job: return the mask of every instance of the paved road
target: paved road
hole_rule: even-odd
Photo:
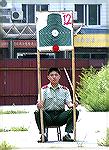
[[[0,142],[5,140],[6,141],[10,144],[14,145],[22,150],[33,149],[61,149],[59,148],[68,149],[73,149],[71,148],[80,149],[105,149],[109,149],[109,147],[98,147],[97,141],[104,137],[106,132],[106,128],[109,128],[109,112],[105,113],[106,112],[99,112],[91,113],[93,112],[88,112],[83,108],[80,105],[78,108],[80,111],[80,113],[77,124],[77,142],[67,143],[69,142],[58,142],[57,139],[56,129],[49,129],[49,138],[48,136],[49,142],[47,143],[37,143],[37,141],[39,138],[38,130],[35,122],[34,115],[34,111],[36,110],[36,106],[34,105],[30,106],[1,106],[0,109],[7,110],[25,110],[30,112],[26,114],[0,115],[0,128],[4,128],[7,130],[8,130],[12,127],[18,127],[23,126],[29,129],[28,131],[22,132],[0,132]],[[62,128],[61,126],[62,137],[64,133],[64,128],[66,126],[64,126]]]

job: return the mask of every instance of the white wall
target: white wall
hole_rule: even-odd
[[[72,10],[73,12],[74,8],[74,4],[72,3],[51,3],[49,7],[50,10],[53,11],[60,11],[63,10],[61,11],[66,10]]]
[[[108,3],[103,3],[101,9],[101,25],[105,26],[109,26],[109,5],[106,4]]]
[[[87,3],[85,4],[90,4],[103,3],[108,3],[108,0],[6,0],[7,2],[12,3],[24,3],[28,4],[41,3],[45,3],[43,4],[48,3],[71,3],[82,4]]]
[[[106,24],[106,3],[103,3],[101,6],[101,25],[105,26]]]
[[[109,0],[107,0],[106,7],[106,24],[109,28]]]
[[[65,10],[74,10],[74,4],[102,4],[101,9],[101,25],[109,25],[109,0],[77,0],[79,1],[75,0],[7,0],[8,5],[7,6],[10,4],[11,6],[12,4],[12,7],[16,5],[18,8],[19,4],[25,3],[23,4],[50,4],[49,9],[50,10],[54,11]],[[66,8],[68,9],[65,9]]]

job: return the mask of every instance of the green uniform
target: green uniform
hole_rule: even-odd
[[[70,109],[66,111],[65,110],[65,104],[67,104],[72,101],[69,89],[66,87],[59,84],[58,83],[57,87],[53,88],[51,84],[49,82],[49,84],[42,87],[41,92],[42,93],[41,97],[44,102],[44,112],[43,110],[44,118],[44,127],[49,126],[61,126],[66,124],[65,131],[66,132],[72,133],[73,131],[73,111],[74,110]],[[40,115],[39,111],[35,111],[35,118],[37,125],[40,131]],[[78,110],[77,113],[76,117],[78,118]]]
[[[42,88],[42,99],[44,102],[44,109],[47,110],[60,110],[65,109],[65,104],[68,104],[69,102],[73,102],[72,101],[69,90],[68,88],[59,84],[58,85],[58,86],[54,88],[50,85],[52,84],[49,84],[43,87]]]

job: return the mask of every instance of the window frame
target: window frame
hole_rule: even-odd
[[[26,23],[36,23],[36,21],[37,21],[35,16],[36,16],[37,11],[44,11],[48,11],[49,7],[49,4],[22,4],[23,17],[23,21],[21,22]],[[33,6],[33,10],[34,8],[33,13],[33,18],[31,17],[31,13],[29,11],[31,6]],[[42,6],[43,8],[44,6],[48,9],[46,10],[42,10]],[[30,18],[29,16],[30,13]],[[37,9],[38,9],[39,10],[37,10]],[[31,21],[31,19],[32,19],[32,20]]]
[[[79,5],[83,6],[83,22],[77,22],[80,23],[84,23],[86,25],[101,25],[101,17],[100,19],[101,15],[100,17],[101,11],[101,4],[75,4],[74,6],[75,12],[76,10],[77,12],[78,14],[78,11],[77,11],[77,7],[81,6]],[[96,14],[97,18],[96,22],[98,23],[95,24],[91,24],[89,20],[89,14],[90,16],[89,9],[90,6],[96,6]],[[77,19],[77,21],[79,21],[78,18]],[[77,16],[79,15],[77,14]],[[81,11],[81,13],[82,13],[82,12]]]

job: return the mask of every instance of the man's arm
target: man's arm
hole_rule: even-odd
[[[75,103],[75,104],[71,102],[70,102],[67,104],[68,108],[73,108],[75,105],[77,107],[78,106],[78,102]]]
[[[41,101],[39,95],[38,97],[37,104],[37,108],[40,109],[44,107],[44,99],[43,101],[44,97],[44,91],[41,87]]]
[[[44,102],[42,101],[38,101],[37,104],[37,108],[40,109],[44,107]]]

